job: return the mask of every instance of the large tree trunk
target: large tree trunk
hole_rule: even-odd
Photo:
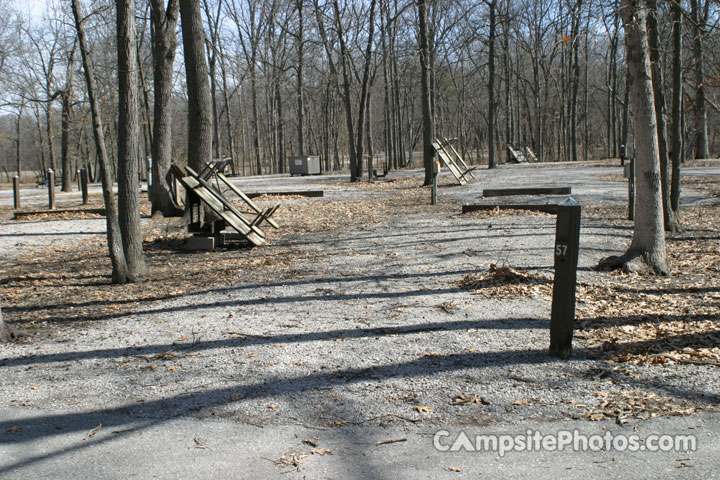
[[[140,221],[138,171],[138,142],[139,138],[138,105],[137,52],[135,17],[135,0],[117,0],[117,7],[118,95],[118,191],[119,222],[125,256],[128,268],[128,280],[137,281],[145,274],[146,268],[143,253],[143,237]]]
[[[675,232],[680,230],[677,213],[672,210],[670,199],[670,179],[666,119],[666,105],[663,87],[663,76],[660,51],[660,42],[658,30],[657,7],[657,0],[647,0],[649,11],[648,20],[648,32],[653,90],[655,101],[655,111],[657,122],[658,142],[659,148],[661,183],[665,231]]]
[[[100,111],[95,94],[95,84],[92,64],[88,56],[89,52],[82,23],[82,16],[79,11],[78,0],[71,0],[71,4],[77,31],[91,111],[97,157],[100,163],[100,171],[103,195],[106,212],[106,223],[108,243],[108,247],[112,265],[112,281],[119,284],[126,283],[128,275],[127,266],[120,233],[117,210],[114,199],[111,172],[111,166],[107,154]]]
[[[434,154],[432,143],[435,137],[434,121],[432,113],[432,103],[430,85],[430,50],[428,26],[428,16],[426,2],[425,0],[418,0],[417,4],[418,8],[419,22],[419,46],[421,69],[421,95],[423,126],[423,161],[425,172],[424,186],[432,184],[432,165]]]
[[[151,0],[153,26],[152,31],[154,102],[154,116],[152,142],[152,213],[159,212],[165,217],[181,215],[181,209],[174,202],[169,182],[170,178],[169,173],[172,160],[172,111],[171,102],[173,75],[173,66],[176,48],[176,29],[178,20],[179,6],[178,0],[170,0],[165,8],[165,0]]]
[[[622,14],[625,33],[625,42],[629,76],[630,101],[633,113],[634,128],[636,139],[635,181],[636,191],[636,212],[632,244],[622,257],[612,257],[602,261],[601,265],[606,267],[621,266],[627,271],[641,273],[668,274],[665,251],[665,237],[660,179],[658,135],[651,71],[647,24],[648,10],[646,0],[622,0]]]
[[[212,117],[209,79],[204,46],[205,38],[199,1],[190,0],[180,0],[180,11],[182,22],[182,27],[188,99],[188,165],[198,172],[212,157]]]

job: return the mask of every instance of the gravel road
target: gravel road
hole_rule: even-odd
[[[74,475],[73,459],[86,448],[98,455],[133,437],[155,449],[152,438],[141,439],[142,424],[159,434],[165,424],[178,433],[166,442],[185,442],[193,455],[175,460],[182,463],[203,448],[224,445],[219,436],[188,441],[188,420],[200,430],[236,425],[252,439],[275,442],[271,452],[257,444],[235,454],[249,466],[247,478],[293,470],[281,478],[438,478],[455,475],[447,466],[462,465],[462,472],[478,474],[485,469],[470,456],[447,458],[432,448],[432,432],[442,428],[513,431],[537,424],[553,431],[565,424],[597,431],[599,423],[582,421],[583,414],[600,401],[596,392],[614,395],[633,390],[649,392],[682,405],[718,405],[720,386],[715,366],[678,365],[668,368],[631,365],[616,368],[599,361],[582,339],[576,339],[572,360],[562,361],[548,357],[550,302],[548,296],[496,299],[473,295],[455,284],[466,275],[498,263],[552,276],[555,217],[535,214],[479,218],[448,211],[391,218],[389,222],[298,237],[278,236],[273,242],[294,251],[293,279],[258,283],[248,282],[191,294],[77,328],[62,328],[45,341],[3,345],[0,355],[0,478],[31,478],[59,461],[63,478]],[[599,178],[620,172],[619,167],[509,167],[477,172],[477,182],[456,188],[446,176],[439,194],[461,203],[496,201],[528,203],[538,198],[482,199],[482,188],[572,186],[572,197],[582,205],[624,205],[627,185]],[[48,250],[83,237],[104,234],[104,219],[0,222],[0,262],[17,261],[27,250]],[[677,458],[709,466],[718,464],[718,436],[710,435],[698,452],[649,457],[602,453],[590,457],[573,455],[561,458],[583,470],[591,457],[596,478],[653,463],[654,473],[682,475]],[[336,458],[316,452],[298,458],[298,465],[263,460],[265,454],[280,460],[315,432],[350,465],[368,442],[407,436],[415,448],[398,447],[406,459],[415,458],[423,468],[392,469],[395,446],[388,446],[369,469],[341,469]],[[632,230],[588,221],[582,225],[579,280],[593,283],[598,259],[624,251]],[[267,177],[237,181],[244,191],[325,189],[325,198],[292,201],[315,202],[366,198],[378,193],[345,188],[332,177]],[[563,472],[552,455],[522,456],[528,467],[492,460],[494,475],[504,468],[521,476],[532,468],[535,476],[547,479]],[[689,424],[703,435],[716,417],[699,416],[683,424],[630,421],[622,430],[687,429]],[[95,473],[127,478],[148,462],[124,465],[122,473],[89,466]],[[684,204],[718,204],[718,200],[687,191]],[[160,479],[184,475],[172,469],[150,471]],[[88,436],[91,427],[102,423],[102,434]],[[700,466],[689,473],[711,472]]]

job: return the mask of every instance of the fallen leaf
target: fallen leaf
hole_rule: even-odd
[[[332,451],[328,449],[324,448],[315,448],[310,451],[311,454],[324,455],[332,455]]]
[[[425,406],[415,406],[414,405],[413,410],[419,413],[434,413],[434,411],[432,408]]]
[[[461,472],[461,469],[457,467],[448,467],[448,470],[454,472]]]
[[[102,423],[101,422],[98,426],[89,431],[87,435],[86,436],[87,438],[91,438],[95,436],[99,431],[102,427]]]
[[[270,403],[272,404],[270,404],[266,405],[267,408],[272,409],[276,409],[278,405]]]
[[[15,426],[8,427],[5,431],[7,433],[18,433],[22,431],[22,427],[20,426],[15,425]]]

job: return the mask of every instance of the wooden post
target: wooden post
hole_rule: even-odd
[[[628,180],[628,220],[634,220],[635,200],[635,168],[634,159],[630,158],[632,159],[628,159],[628,163],[624,166],[624,175]]]
[[[82,168],[80,171],[80,179],[82,195],[82,202],[85,206],[88,202],[88,172],[86,168]]]
[[[14,204],[14,208],[17,209],[21,207],[20,196],[20,180],[19,176],[15,175],[13,178],[13,192]]]
[[[581,208],[571,197],[570,198],[558,205],[556,225],[556,236],[554,258],[555,273],[551,314],[549,355],[565,359],[569,359],[571,354],[575,315],[576,272],[578,263]]]
[[[54,190],[55,176],[53,169],[48,169],[48,183],[49,205],[49,209],[54,211],[55,207],[55,188]]]
[[[440,162],[434,159],[433,164],[432,174],[433,178],[431,198],[431,205],[437,205],[437,200],[438,178],[440,170]]]

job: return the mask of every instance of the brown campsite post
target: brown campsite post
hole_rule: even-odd
[[[551,314],[549,355],[565,359],[570,358],[572,347],[572,340],[574,327],[576,299],[576,279],[579,251],[579,246],[581,207],[571,197],[557,206],[556,235],[554,258],[555,273]]]

